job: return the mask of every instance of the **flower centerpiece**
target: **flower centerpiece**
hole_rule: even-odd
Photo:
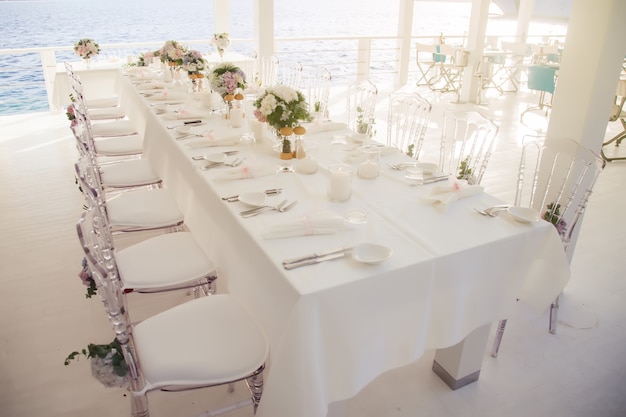
[[[200,51],[194,50],[188,50],[184,55],[182,59],[182,69],[187,71],[188,76],[191,81],[192,85],[192,92],[198,92],[202,90],[202,80],[204,77],[203,71],[206,67],[206,62],[202,55]]]
[[[85,60],[88,60],[100,53],[100,48],[98,44],[93,40],[88,38],[84,38],[75,43],[74,48],[74,53],[78,56]]]
[[[168,40],[162,47],[158,52],[162,62],[167,62],[171,66],[181,66],[183,63],[183,57],[188,49],[176,41],[172,40]]]
[[[211,71],[210,80],[212,90],[219,93],[227,103],[229,107],[229,112],[232,107],[232,100],[243,100],[243,94],[237,92],[237,89],[245,90],[246,84],[246,75],[240,68],[230,63],[223,63],[218,65]]]
[[[228,33],[216,33],[211,40],[210,44],[216,48],[219,55],[223,60],[223,55],[226,49],[230,47],[231,44]]]
[[[128,388],[129,383],[129,379],[128,367],[124,358],[121,346],[116,338],[110,344],[88,344],[87,349],[83,349],[79,352],[75,351],[69,354],[64,363],[67,366],[81,354],[90,359],[90,363],[93,376],[106,387],[113,387]]]
[[[282,146],[281,158],[287,158],[287,154],[293,154],[289,137],[294,133],[294,128],[297,128],[297,134],[305,134],[305,129],[298,124],[303,121],[310,121],[311,117],[308,108],[304,95],[300,92],[288,86],[280,85],[267,88],[263,94],[254,102],[255,110],[255,117],[262,122],[266,122],[281,136]]]

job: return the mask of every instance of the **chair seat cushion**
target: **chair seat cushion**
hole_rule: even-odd
[[[176,232],[164,234],[142,241],[117,252],[116,257],[122,280],[126,289],[144,290],[149,289],[163,289],[179,286],[186,283],[192,283],[207,276],[216,274],[215,265],[201,249],[190,232]]]
[[[105,107],[103,108],[97,108],[89,110],[89,116],[91,120],[121,119],[125,117],[125,110],[120,107]]]
[[[119,105],[119,97],[105,97],[107,98],[87,99],[86,101],[86,105],[88,109],[92,109],[108,107],[114,107]]]
[[[148,190],[139,190],[122,193],[116,195],[107,201],[107,207],[110,225],[115,228],[117,227],[159,228],[177,225],[183,222],[184,218],[175,201],[172,194],[169,189],[152,189]]]
[[[119,136],[137,134],[138,132],[133,122],[129,120],[121,120],[117,121],[112,121],[100,123],[96,123],[92,124],[92,130],[94,136]]]
[[[149,160],[145,159],[136,159],[134,160],[128,160],[113,164],[100,166],[102,184],[106,187],[114,187],[118,188],[156,184],[162,181],[152,168]]]
[[[94,141],[97,155],[101,156],[116,156],[135,155],[143,153],[144,138],[140,135],[128,135],[130,136],[114,137],[109,137],[99,138]]]
[[[203,385],[224,383],[245,377],[263,365],[267,357],[269,349],[265,336],[249,313],[230,295],[223,294],[204,297],[193,300],[156,315],[136,325],[133,330],[135,345],[144,376],[151,389],[172,385]]]

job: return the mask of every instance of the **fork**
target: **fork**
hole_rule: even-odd
[[[289,200],[285,199],[278,204],[274,206],[270,205],[260,206],[261,207],[256,207],[252,209],[240,212],[240,215],[245,218],[254,216],[270,210],[285,211],[289,208],[293,207],[294,203],[291,203],[289,206],[285,207],[288,201]]]
[[[230,151],[225,151],[221,153],[227,156],[235,155],[236,154],[240,152],[237,150],[234,150]],[[203,155],[198,155],[200,156],[193,156],[192,159],[193,160],[197,161],[205,159]]]
[[[200,168],[202,170],[208,170],[212,168],[220,166],[224,166],[235,167],[243,163],[243,159],[239,158],[235,158],[235,159],[229,162],[217,162],[211,163]]]
[[[406,169],[406,168],[416,166],[416,164],[414,163],[408,163],[390,164],[388,162],[387,166],[395,170],[401,170],[399,171]]]

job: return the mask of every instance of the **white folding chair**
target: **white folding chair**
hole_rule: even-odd
[[[449,173],[460,179],[466,180],[471,184],[480,184],[492,153],[493,145],[498,132],[498,127],[491,121],[478,112],[472,111],[459,111],[444,113],[443,124],[441,131],[439,168],[443,172]]]
[[[609,119],[610,122],[620,121],[622,131],[607,141],[603,143],[601,150],[601,155],[605,161],[626,160],[626,156],[608,156],[604,149],[605,146],[614,143],[615,148],[619,146],[626,136],[626,109],[623,107],[626,102],[626,77],[619,80]]]
[[[238,381],[245,381],[251,393],[250,398],[221,408],[211,415],[219,415],[240,407],[252,405],[255,412],[261,398],[263,389],[263,373],[269,350],[266,338],[254,319],[242,305],[232,296],[224,294],[198,298],[181,304],[150,317],[137,324],[131,323],[124,294],[125,286],[121,279],[123,272],[116,269],[115,264],[118,254],[102,245],[99,234],[103,229],[98,226],[99,211],[92,207],[84,212],[77,226],[77,232],[106,313],[110,321],[123,356],[131,403],[131,416],[136,417],[150,416],[148,394],[157,390],[173,392],[226,385],[230,386]]]
[[[515,202],[515,206],[531,207],[540,213],[542,219],[553,224],[561,239],[567,258],[571,263],[577,234],[581,219],[596,181],[605,164],[603,159],[590,150],[569,139],[554,140],[545,145],[543,140],[536,137],[525,137],[519,166]],[[507,321],[506,319],[499,322],[491,356],[497,357]],[[556,333],[559,296],[550,306],[549,333]]]
[[[418,160],[420,154],[424,138],[430,117],[432,107],[430,103],[417,93],[399,93],[390,96],[388,115],[387,138],[387,146],[393,147]]]

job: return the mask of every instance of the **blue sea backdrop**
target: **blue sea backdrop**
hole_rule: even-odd
[[[209,39],[214,33],[213,0],[68,0],[6,1],[0,0],[0,50],[47,47],[70,47],[80,38],[91,38],[102,44],[161,42],[169,39],[182,40]],[[275,37],[396,36],[398,17],[398,0],[314,0],[310,1],[274,0],[275,14]],[[39,52],[0,56],[0,115],[4,115],[48,110],[42,67]],[[427,1],[417,0],[415,4],[413,35],[420,36],[444,34],[448,36],[467,35],[471,2],[458,3],[443,1]],[[229,34],[232,39],[252,39],[253,0],[229,0],[230,12]],[[515,21],[507,19],[491,19],[487,34],[510,36],[515,35]],[[531,32],[564,34],[564,23],[543,23],[540,27],[531,28]],[[56,62],[77,61],[72,51],[68,50],[56,53]],[[103,54],[117,54],[124,56],[141,52],[129,50],[104,50]],[[304,57],[299,57],[299,61],[315,61],[315,54],[309,53]]]

